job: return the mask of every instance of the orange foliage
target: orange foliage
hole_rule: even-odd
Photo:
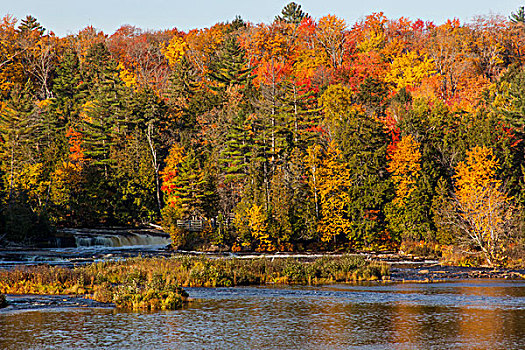
[[[170,206],[176,206],[176,199],[171,195],[176,191],[177,187],[174,181],[176,179],[178,172],[178,168],[180,164],[184,162],[186,156],[183,147],[175,143],[170,149],[169,154],[165,161],[166,165],[165,169],[161,172],[162,178],[162,190],[166,193],[168,197],[167,201]]]
[[[85,155],[85,151],[82,145],[82,134],[74,129],[73,127],[70,127],[65,135],[68,139],[70,155],[69,153],[69,159],[72,164],[81,169],[84,164],[88,159]]]

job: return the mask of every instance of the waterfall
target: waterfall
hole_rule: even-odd
[[[171,241],[169,237],[144,234],[130,233],[124,235],[111,235],[75,236],[75,239],[77,247],[92,247],[96,246],[111,247],[146,246],[159,245],[169,245]]]
[[[131,247],[166,246],[171,243],[169,235],[157,229],[143,228],[127,229],[129,228],[112,228],[90,229],[78,229],[66,228],[60,230],[56,240],[58,247],[111,247]]]

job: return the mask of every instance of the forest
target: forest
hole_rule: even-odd
[[[110,35],[88,26],[75,34],[59,38],[30,15],[20,20],[6,14],[0,24],[0,241],[33,244],[48,240],[59,227],[135,226],[147,223],[159,224],[171,235],[174,248],[205,248],[214,245],[233,251],[341,251],[420,250],[452,255],[462,251],[465,260],[480,259],[492,266],[524,261],[525,172],[525,12],[523,7],[506,17],[491,15],[476,17],[466,24],[452,18],[443,24],[405,18],[389,19],[376,12],[352,24],[332,14],[316,19],[292,1],[269,23],[251,23],[239,17],[204,29],[151,31],[125,25]],[[200,230],[188,229],[188,223],[199,223]]]

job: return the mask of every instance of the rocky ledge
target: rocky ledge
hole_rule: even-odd
[[[430,265],[408,266],[392,264],[390,271],[390,279],[393,281],[433,282],[450,280],[471,279],[525,279],[525,270],[515,270],[495,268],[443,266],[436,264]]]

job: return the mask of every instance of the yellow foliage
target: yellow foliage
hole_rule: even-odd
[[[493,153],[492,149],[485,147],[475,147],[467,152],[467,160],[458,164],[455,177],[455,193],[458,203],[461,216],[468,225],[468,232],[470,237],[483,251],[489,264],[495,263],[498,259],[497,251],[501,250],[499,242],[506,229],[505,225],[511,218],[512,210],[509,204],[511,199],[503,192],[501,181],[496,178],[496,173],[499,168],[499,163]]]
[[[414,186],[420,174],[421,168],[421,154],[419,150],[420,144],[410,135],[404,137],[397,143],[395,151],[391,156],[389,166],[387,170],[392,174],[392,180],[396,187],[396,197],[393,202],[395,204],[403,204],[403,201],[413,192],[415,188]]]
[[[386,39],[384,32],[381,30],[375,30],[375,29],[367,32],[363,40],[357,44],[357,48],[360,52],[364,52],[377,51],[383,46]]]
[[[161,51],[168,60],[170,65],[171,66],[175,66],[181,59],[184,55],[188,47],[187,43],[182,38],[178,36],[174,36],[170,41],[168,45],[162,48]]]
[[[307,48],[303,50],[300,50],[295,58],[295,63],[293,69],[297,77],[305,79],[313,77],[316,71],[319,67],[323,67],[329,65],[329,58],[325,50],[320,50],[313,48]]]
[[[8,15],[3,17],[0,23],[0,94],[7,96],[16,84],[23,84],[24,80],[24,66],[20,59],[20,51],[18,40],[18,34],[16,30],[16,19]]]
[[[50,99],[43,99],[45,100],[37,101],[36,104],[40,109],[43,109],[52,103],[52,100]]]
[[[136,87],[137,85],[137,79],[134,73],[126,69],[124,65],[120,61],[118,65],[120,79],[124,82],[127,87]]]
[[[270,251],[274,250],[273,245],[267,230],[267,219],[262,205],[253,204],[247,211],[248,218],[248,222],[252,236],[254,239],[259,241],[259,247],[256,249],[259,251]]]
[[[178,144],[179,143],[174,143],[170,149],[169,154],[165,161],[166,163],[166,167],[164,171],[164,173],[166,173],[170,171],[175,171],[177,166],[183,162],[185,158],[185,152],[184,147]]]
[[[52,181],[50,191],[52,201],[56,204],[65,205],[69,204],[71,198],[71,194],[75,189],[75,187],[80,187],[81,177],[81,173],[82,167],[80,163],[73,163],[70,161],[63,161],[55,170],[51,175]]]
[[[216,53],[223,42],[228,25],[229,24],[219,23],[209,28],[203,29],[195,29],[190,31],[185,37],[186,46],[184,46],[185,52],[190,62],[201,71],[202,74],[205,74],[212,59],[214,59]]]
[[[385,25],[388,21],[383,12],[368,15],[365,20],[355,26],[353,30],[355,35],[357,36],[357,42],[356,49],[361,52],[380,51],[383,47],[387,39],[385,32]]]
[[[386,81],[394,84],[397,90],[407,87],[413,87],[419,85],[423,79],[436,73],[433,60],[426,55],[421,56],[414,51],[411,51],[394,59],[391,65],[391,69],[386,77]]]
[[[327,242],[340,234],[346,235],[351,227],[351,221],[346,217],[347,207],[351,200],[348,194],[348,188],[352,186],[351,173],[347,166],[341,159],[341,152],[337,149],[336,144],[332,142],[327,149],[326,154],[318,171],[318,177],[316,187],[319,194],[321,207],[321,219],[318,223],[317,229],[320,234],[322,241]]]
[[[50,181],[42,181],[43,169],[44,167],[42,163],[37,163],[33,164],[28,164],[21,169],[14,177],[13,182],[13,187],[22,190],[27,191],[32,195],[39,196],[45,194]]]
[[[333,68],[339,67],[343,62],[343,57],[347,48],[345,47],[346,37],[345,33],[347,26],[345,20],[332,15],[328,15],[319,19],[317,26],[316,37],[320,44],[326,51],[331,60],[331,64]]]
[[[352,90],[340,84],[334,84],[329,86],[319,99],[320,106],[322,105],[325,115],[325,119],[331,127],[338,121],[341,121],[348,117],[364,111],[362,107],[353,103],[353,94]]]
[[[92,117],[89,116],[89,113],[93,111],[96,106],[94,101],[86,101],[82,106],[82,108],[80,112],[80,117],[85,120],[89,122],[93,121],[92,120]]]
[[[496,172],[499,168],[499,164],[491,149],[486,147],[480,147],[476,146],[471,150],[467,152],[467,161],[459,163],[456,169],[457,174],[455,175],[456,183],[456,195],[461,203],[466,203],[472,198],[472,194],[480,194],[489,187],[493,187],[498,190],[501,186],[501,181],[496,179]]]

